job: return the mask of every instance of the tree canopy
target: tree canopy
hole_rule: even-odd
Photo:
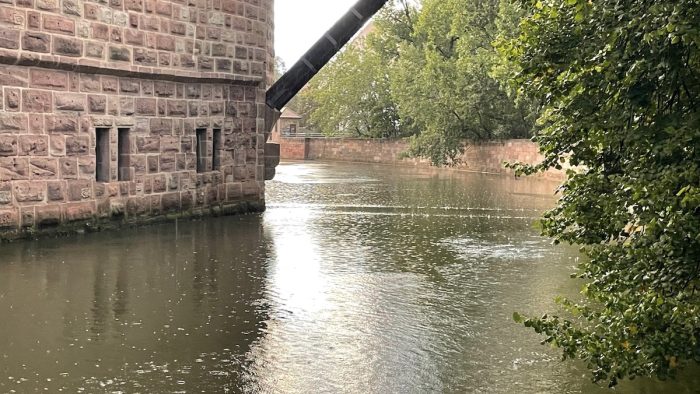
[[[546,159],[540,166],[516,166],[525,174],[558,166],[565,160],[578,169],[569,171],[558,206],[547,214],[542,222],[545,233],[560,241],[581,245],[588,258],[580,266],[579,277],[585,279],[584,301],[562,300],[563,314],[525,319],[524,324],[547,336],[545,341],[562,348],[565,357],[584,359],[593,371],[594,379],[615,385],[619,379],[646,376],[668,378],[689,362],[700,361],[700,89],[700,3],[694,0],[525,0],[520,2],[526,12],[519,37],[501,41],[501,50],[515,66],[510,79],[522,96],[542,104],[541,129],[536,138]]]
[[[365,40],[353,43],[319,74],[300,97],[309,111],[311,123],[325,133],[350,132],[358,136],[377,137],[398,137],[413,136],[410,154],[430,158],[435,165],[455,164],[465,141],[530,136],[533,124],[530,107],[517,104],[497,77],[498,71],[503,65],[493,43],[499,32],[514,32],[518,19],[509,13],[507,18],[500,18],[501,0],[425,0],[418,8],[405,1],[395,2],[380,13],[375,23],[374,30]]]

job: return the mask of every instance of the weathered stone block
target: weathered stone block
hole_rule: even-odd
[[[95,93],[99,93],[101,90],[101,84],[100,77],[96,75],[84,74],[80,74],[79,81],[80,92]]]
[[[22,98],[23,108],[25,112],[41,113],[50,112],[52,111],[52,97],[51,92],[47,91],[30,89],[32,90],[24,90],[22,93]]]
[[[86,96],[82,94],[70,93],[56,93],[54,97],[55,97],[55,106],[56,110],[69,111],[85,111],[86,105]]]
[[[76,201],[87,200],[93,198],[93,193],[92,186],[93,182],[89,180],[68,180],[67,183],[67,196],[70,201]]]
[[[37,206],[35,209],[36,215],[35,217],[36,225],[40,227],[54,226],[60,224],[62,218],[61,211],[61,207],[57,205],[48,205],[46,206]]]
[[[107,41],[109,40],[109,25],[100,23],[91,23],[91,37],[96,40]]]
[[[58,36],[53,36],[53,53],[59,55],[74,57],[81,57],[83,53],[83,40],[75,38],[70,38]]]
[[[13,202],[11,189],[9,190],[1,190],[0,193],[0,205],[8,205],[12,203]],[[9,187],[9,182],[8,185]]]
[[[0,135],[0,157],[17,156],[18,152],[18,140],[17,136],[13,135]]]
[[[19,135],[19,149],[18,156],[48,156],[49,137],[46,135],[32,135]]]
[[[71,135],[66,137],[66,156],[83,156],[88,154],[89,150],[90,140],[88,135],[81,135],[75,136]]]
[[[85,55],[92,58],[99,59],[103,59],[104,57],[105,45],[103,44],[92,42],[85,42]]]
[[[8,229],[9,228],[19,228],[19,217],[17,209],[0,209],[0,228]]]
[[[123,34],[122,29],[112,26],[110,29],[110,41],[117,43],[122,43],[123,41]]]
[[[102,88],[103,92],[108,93],[116,93],[118,90],[118,79],[114,77],[110,77],[105,76],[101,77]]]
[[[0,32],[0,48],[13,49],[19,49],[20,43],[20,34],[19,30],[7,29],[2,29]]]
[[[194,205],[194,197],[192,193],[188,191],[185,191],[181,193],[181,210],[184,211],[188,211],[192,209]]]
[[[161,215],[162,213],[162,208],[161,195],[159,194],[157,195],[151,195],[149,199],[150,199],[150,205],[151,215]]]
[[[123,78],[119,80],[120,90],[121,93],[134,94],[140,94],[140,82],[139,80]]]
[[[167,100],[167,110],[168,116],[173,117],[185,117],[187,114],[187,102],[183,100]]]
[[[162,67],[168,67],[172,65],[172,56],[170,53],[166,52],[159,52],[159,65]]]
[[[231,73],[232,67],[232,62],[228,59],[216,59],[216,71],[218,72]]]
[[[143,11],[143,0],[125,0],[124,3],[125,8],[128,10],[140,12]]]
[[[127,44],[137,46],[144,46],[145,40],[145,36],[144,32],[134,29],[125,29],[124,34],[124,40]]]
[[[137,115],[156,116],[156,110],[157,100],[152,98],[136,98],[135,103],[135,111]]]
[[[59,33],[64,34],[75,35],[75,22],[71,19],[55,15],[45,14],[43,17],[43,26],[44,30]]]
[[[29,11],[27,13],[27,26],[33,29],[40,29],[41,25],[41,15],[39,12]],[[27,0],[31,2],[33,0]],[[33,7],[33,5],[29,7]]]
[[[107,101],[106,96],[98,95],[88,95],[88,109],[89,113],[104,114],[106,110],[106,105]]]
[[[177,170],[177,158],[176,153],[168,152],[161,154],[160,159],[160,167],[161,171],[166,172],[173,172]]]
[[[161,152],[180,152],[180,148],[181,146],[180,141],[180,137],[174,136],[164,136],[160,138]]]
[[[154,83],[155,94],[160,97],[174,97],[176,89],[174,83],[158,81]]]
[[[0,157],[0,181],[27,180],[29,177],[29,162],[27,158],[12,158]]]
[[[40,202],[44,201],[46,192],[46,183],[39,181],[18,181],[13,184],[13,190],[16,201],[21,203],[26,202]]]
[[[24,12],[12,8],[4,7],[0,7],[0,23],[11,25],[15,25],[20,26],[24,25],[25,19]]]
[[[172,120],[170,119],[150,119],[150,130],[151,134],[155,134],[166,135],[171,134],[173,129]]]
[[[66,90],[68,86],[68,77],[66,72],[41,69],[30,69],[30,81],[32,86],[35,87],[56,90]]]
[[[49,138],[49,151],[52,156],[65,156],[66,152],[65,135],[50,135]]]
[[[188,102],[188,113],[189,117],[195,117],[199,116],[200,112],[200,102],[198,101],[193,101],[195,100]],[[205,116],[207,115],[203,114],[201,115]]]
[[[129,117],[135,113],[135,106],[133,97],[119,97],[119,114],[124,117]]]
[[[131,62],[131,52],[130,48],[125,47],[121,47],[109,46],[109,56],[110,60],[116,61],[120,61]]]
[[[36,220],[36,207],[30,206],[25,207],[20,207],[20,216],[21,226],[26,228],[27,227],[31,227],[35,226]]]
[[[140,48],[134,48],[134,62],[146,66],[158,66],[158,59],[157,61],[158,54],[156,51]]]
[[[161,204],[163,212],[175,212],[180,211],[181,207],[180,202],[180,192],[172,193],[163,194],[161,198]]]
[[[20,90],[15,88],[5,88],[4,100],[5,102],[5,109],[8,111],[19,111],[21,102]]]
[[[86,202],[82,203],[78,203],[70,204],[63,206],[63,211],[64,217],[67,222],[72,222],[88,220],[94,218],[96,215],[96,207],[95,203],[91,202]]]
[[[31,179],[57,179],[59,172],[57,159],[49,158],[30,158]]]
[[[57,0],[36,0],[36,8],[40,10],[49,11],[57,11],[58,9],[58,5],[59,1]]]
[[[28,121],[27,120],[27,116],[23,114],[6,114],[0,113],[0,134],[5,133],[20,133],[27,130]]]
[[[162,193],[166,191],[167,189],[167,179],[164,174],[160,174],[155,176],[152,178],[152,188],[154,193]]]
[[[83,12],[82,2],[78,0],[63,0],[63,13],[67,15],[71,15],[81,17]]]
[[[48,181],[47,184],[47,196],[48,200],[53,202],[56,201],[65,201],[65,191],[66,189],[65,182],[61,181]]]
[[[242,189],[242,185],[240,182],[232,183],[232,182],[226,184],[226,200],[229,201],[234,201],[238,200],[242,197],[243,193]]]
[[[247,179],[248,178],[248,174],[246,168],[247,167],[240,167],[238,166],[233,168],[233,179],[236,181],[242,181]]]
[[[138,153],[157,153],[161,151],[160,144],[160,138],[156,137],[140,137],[140,136],[136,138],[136,146]]]
[[[158,173],[159,171],[159,157],[154,155],[149,155],[147,159],[148,171],[150,173]]]
[[[144,155],[131,155],[130,160],[130,166],[133,168],[135,175],[144,175],[148,173],[147,162],[147,157]]]
[[[177,170],[179,171],[183,171],[188,170],[187,163],[187,155],[183,153],[176,155],[176,160]]]
[[[95,179],[96,160],[95,156],[78,156],[78,161],[79,177],[82,179]]]
[[[46,115],[46,128],[48,132],[53,133],[76,133],[79,129],[79,124],[77,116],[65,115]]]
[[[77,158],[73,157],[69,158],[63,158],[59,159],[60,175],[61,179],[76,179],[78,176]]]
[[[145,215],[149,213],[151,204],[150,202],[150,198],[146,197],[132,197],[127,200],[126,207],[128,216],[140,216]]]
[[[246,197],[258,197],[260,192],[260,188],[257,182],[255,181],[248,181],[243,183],[242,187],[243,191],[243,195]]]

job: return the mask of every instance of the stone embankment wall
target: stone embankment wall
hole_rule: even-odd
[[[343,161],[418,166],[430,166],[429,161],[424,159],[401,158],[401,154],[408,149],[408,143],[402,140],[359,139],[346,138],[284,138],[281,142],[281,159],[296,160],[318,160]],[[503,162],[520,162],[535,164],[541,161],[542,157],[536,144],[528,140],[507,140],[480,144],[468,145],[461,159],[461,163],[452,169],[457,170],[487,173],[513,174],[513,171],[504,167]],[[564,179],[565,175],[563,171],[552,170],[538,176],[557,180]]]
[[[95,229],[122,223],[141,222],[172,216],[260,210],[264,208],[264,157],[266,133],[262,109],[273,62],[273,0],[0,0],[0,239],[16,238],[43,232]]]

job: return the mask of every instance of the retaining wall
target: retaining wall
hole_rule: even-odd
[[[362,139],[346,138],[283,138],[281,142],[282,158],[290,160],[323,160],[374,163],[428,167],[431,163],[426,159],[401,158],[401,154],[408,149],[408,142],[403,140]],[[504,167],[503,162],[519,162],[534,164],[540,163],[543,158],[537,145],[531,141],[519,139],[468,145],[464,153],[461,157],[461,163],[452,169],[456,170],[489,173],[513,174],[513,171]],[[536,176],[560,180],[565,178],[565,172],[556,170],[552,170]]]

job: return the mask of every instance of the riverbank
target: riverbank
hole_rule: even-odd
[[[287,160],[318,160],[348,162],[386,164],[420,167],[432,167],[427,159],[405,158],[401,156],[408,148],[409,144],[407,140],[368,139],[350,138],[299,138],[282,138],[280,142],[281,150],[281,158]],[[460,164],[449,169],[457,171],[513,175],[513,170],[504,167],[505,162],[520,162],[530,164],[536,164],[542,161],[543,157],[539,152],[538,145],[529,140],[518,139],[469,144],[460,158]],[[555,180],[565,180],[565,171],[551,170],[535,176]]]

